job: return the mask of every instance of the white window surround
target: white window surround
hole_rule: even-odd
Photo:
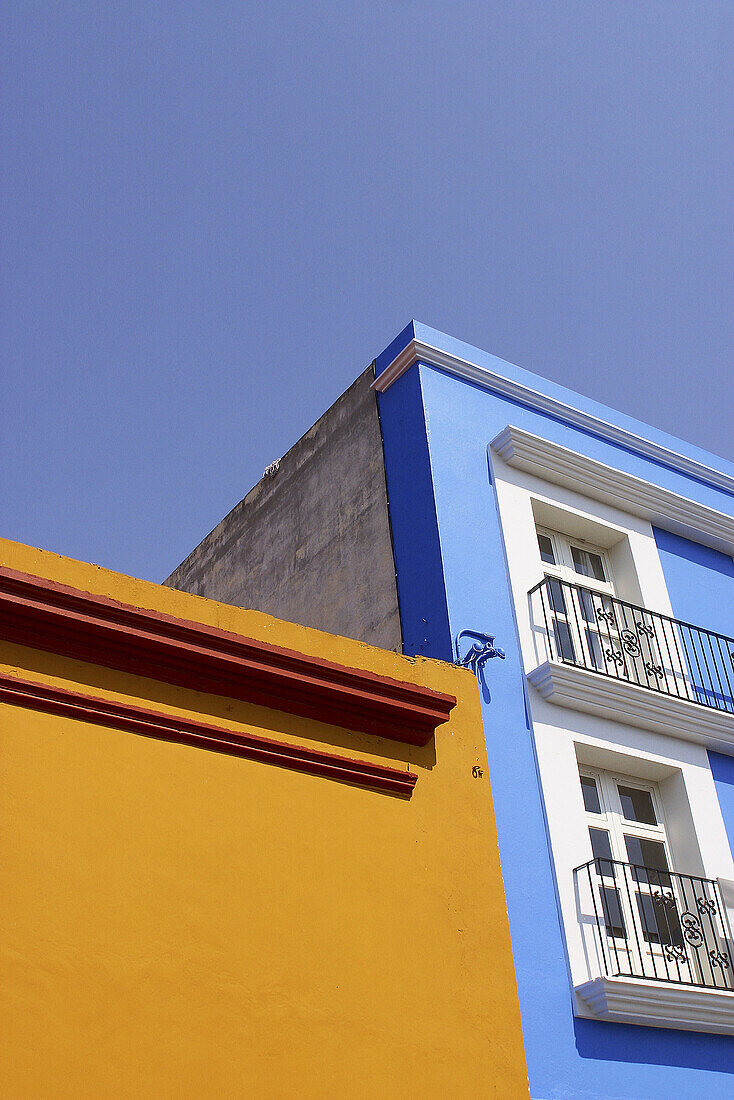
[[[531,670],[546,661],[545,631],[534,631],[531,621],[528,594],[544,577],[547,571],[541,559],[536,534],[538,528],[558,531],[575,541],[582,540],[605,551],[613,573],[617,596],[664,615],[674,616],[651,523],[603,502],[594,502],[567,488],[552,485],[527,472],[509,466],[493,455],[493,476],[517,618],[525,670]]]
[[[693,539],[730,555],[734,555],[734,517],[679,495],[519,428],[509,425],[490,443],[490,448],[509,465],[541,476],[549,483],[568,487],[597,500],[604,501],[671,531]]]
[[[620,713],[628,723],[647,729],[670,731],[682,738],[697,741],[717,751],[731,751],[734,747],[734,714],[700,706],[681,697],[653,692],[633,682],[605,677],[581,667],[549,661],[543,623],[532,624],[528,594],[548,571],[541,560],[536,537],[537,528],[558,530],[575,540],[584,539],[591,545],[603,548],[611,565],[617,597],[663,615],[674,617],[651,522],[601,501],[592,501],[572,490],[548,483],[518,467],[507,465],[496,452],[492,454],[493,473],[524,664],[530,683],[549,702],[591,714]]]
[[[584,808],[578,766],[620,773],[657,784],[664,810],[672,870],[731,881],[734,866],[705,749],[658,733],[645,735],[617,723],[587,719],[585,731],[563,729],[534,720],[532,729],[566,947],[570,983],[574,994],[574,1010],[577,1016],[663,1027],[734,1033],[734,993],[638,978],[607,976],[596,945],[595,916],[574,871],[592,859],[588,812]],[[723,882],[723,891],[731,905],[731,893]],[[734,910],[727,913],[730,925],[734,922]]]
[[[579,763],[657,782],[663,797],[675,871],[734,881],[734,864],[704,744],[686,736],[679,726],[698,725],[714,712],[683,700],[671,700],[685,711],[677,729],[667,713],[645,715],[645,722],[634,720],[640,709],[639,697],[666,698],[626,683],[633,696],[625,701],[609,696],[610,679],[586,670],[556,664],[558,669],[581,676],[572,691],[543,693],[541,678],[533,672],[529,679],[542,687],[529,693],[535,752],[546,818],[576,1014],[583,1017],[734,1034],[734,993],[636,979],[604,977],[598,961],[590,956],[579,917],[573,871],[593,857],[578,776]],[[527,592],[545,576],[536,537],[536,526],[559,530],[604,548],[612,561],[618,596],[664,614],[673,614],[650,521],[604,502],[591,500],[566,487],[553,485],[524,470],[506,464],[496,453],[492,454],[492,470],[524,667],[542,673],[544,657],[532,628]]]

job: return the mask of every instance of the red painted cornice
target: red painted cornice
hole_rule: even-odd
[[[279,742],[256,735],[226,729],[191,719],[175,717],[129,704],[110,701],[0,673],[0,702],[124,730],[141,735],[269,764],[409,797],[417,780],[415,773],[300,746]]]
[[[437,726],[446,721],[456,701],[451,695],[352,668],[205,625],[129,605],[0,566],[0,639],[199,691],[247,701],[343,727],[417,745],[427,744]]]

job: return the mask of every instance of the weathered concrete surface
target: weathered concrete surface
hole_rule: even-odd
[[[371,366],[240,502],[164,582],[167,586],[258,611],[397,651],[402,649],[395,571],[389,523],[382,444],[376,398],[369,386],[375,375]]]

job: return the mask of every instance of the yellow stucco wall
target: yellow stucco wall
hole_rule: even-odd
[[[0,706],[0,854],[1,876],[0,1095],[8,1097],[523,1097],[528,1091],[476,682],[471,674],[433,661],[413,660],[0,540],[0,562],[27,573],[454,694],[459,704],[428,746],[418,749],[235,701],[210,696],[5,643],[0,644],[0,671],[201,719],[414,770],[419,779],[410,801],[313,776],[6,705]],[[485,775],[472,778],[476,762]]]

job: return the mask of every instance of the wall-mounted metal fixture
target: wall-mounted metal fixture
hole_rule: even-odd
[[[497,657],[504,660],[506,656],[504,650],[494,644],[494,636],[480,632],[466,629],[459,632],[456,638],[456,665],[469,668],[478,676],[483,667],[488,660]],[[461,642],[463,638],[473,639],[473,643],[463,656],[461,652]]]

